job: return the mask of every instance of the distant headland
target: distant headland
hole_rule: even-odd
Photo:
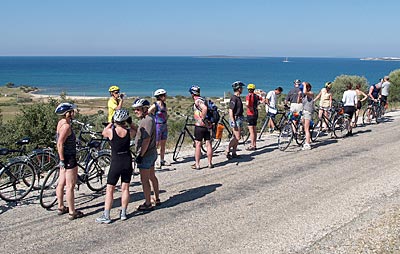
[[[400,57],[369,57],[365,58],[361,58],[360,60],[371,61],[400,61]]]

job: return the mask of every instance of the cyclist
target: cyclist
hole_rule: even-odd
[[[155,197],[154,196],[155,205],[157,206],[161,204],[159,197],[159,183],[155,174],[154,165],[157,158],[156,135],[156,129],[155,122],[152,116],[147,113],[150,106],[149,101],[139,98],[134,101],[132,106],[136,115],[140,120],[138,125],[137,132],[135,139],[135,144],[137,152],[136,162],[140,172],[141,181],[145,200],[145,202],[136,209],[140,211],[149,211],[154,209],[151,197],[151,184],[152,184]]]
[[[352,90],[352,85],[353,84],[349,83],[346,85],[347,89],[343,94],[342,102],[343,102],[344,109],[344,113],[349,115],[349,119],[352,119],[354,113],[356,109],[356,106],[358,101],[356,91]],[[352,130],[352,124],[349,124],[347,136],[351,136],[353,135]]]
[[[122,106],[124,98],[124,94],[120,94],[120,89],[118,86],[114,85],[111,85],[109,89],[110,97],[108,101],[108,122],[111,123],[113,118],[112,118],[114,114],[115,110],[123,108],[122,107]]]
[[[381,95],[381,99],[383,106],[386,106],[387,102],[387,99],[389,95],[389,88],[391,83],[389,81],[389,76],[385,76],[384,78],[384,82],[382,84]]]
[[[381,92],[382,85],[383,81],[383,79],[380,79],[380,82],[374,85],[370,86],[368,95],[369,97],[369,105],[373,103],[373,102],[377,102],[378,99]]]
[[[266,110],[267,114],[270,118],[268,123],[269,131],[272,135],[273,134],[276,128],[276,127],[273,120],[275,117],[277,113],[277,97],[282,93],[283,89],[282,87],[279,87],[274,90],[270,91],[269,91],[265,98],[264,103],[265,101],[266,106]]]
[[[170,166],[169,162],[165,161],[165,157],[166,143],[168,135],[167,121],[168,117],[166,101],[167,96],[167,92],[163,89],[159,89],[154,92],[154,96],[157,100],[154,104],[149,107],[149,113],[153,114],[155,119],[156,127],[156,144],[160,149],[160,161],[157,165],[157,168],[161,169],[163,165],[164,166]]]
[[[253,84],[248,84],[247,88],[248,90],[248,94],[246,97],[246,105],[247,109],[246,114],[247,112],[248,129],[249,129],[251,145],[250,146],[246,148],[246,150],[251,151],[256,150],[257,125],[258,115],[258,104],[264,101],[262,97],[254,93],[256,86]]]
[[[105,223],[107,224],[111,222],[110,216],[110,212],[113,202],[113,196],[117,182],[121,177],[121,203],[120,220],[126,220],[127,218],[126,212],[129,201],[130,194],[129,193],[129,186],[133,170],[131,161],[132,159],[130,149],[130,140],[135,136],[137,128],[132,122],[132,119],[126,109],[119,109],[115,111],[113,118],[113,123],[109,123],[103,130],[102,135],[110,140],[111,146],[111,161],[110,170],[107,177],[107,184],[104,211],[101,217],[96,219],[96,223]]]
[[[189,91],[194,101],[194,105],[193,105],[195,125],[194,133],[195,139],[195,164],[191,167],[194,169],[200,170],[201,146],[204,139],[206,144],[207,149],[208,167],[213,169],[212,158],[213,154],[211,140],[211,135],[210,130],[212,126],[211,122],[206,119],[207,113],[207,106],[205,103],[205,99],[200,96],[200,86],[194,85],[189,88]]]
[[[76,105],[69,103],[60,103],[55,110],[55,113],[61,117],[57,125],[56,134],[57,149],[60,161],[59,164],[60,170],[59,181],[56,190],[58,205],[58,216],[69,212],[69,219],[73,220],[77,218],[83,217],[83,213],[75,209],[74,196],[74,190],[77,178],[77,169],[78,171],[76,155],[76,137],[71,125],[71,122],[75,115]],[[68,207],[64,206],[63,198],[64,194],[64,187],[66,187],[65,194],[66,192],[66,200]]]
[[[302,150],[310,150],[311,148],[311,141],[310,126],[313,114],[314,114],[314,94],[311,90],[312,86],[309,82],[303,82],[303,96],[302,100],[303,108],[303,114],[302,118],[303,118],[304,127],[305,135],[306,139],[304,144]]]
[[[236,158],[240,157],[237,154],[237,149],[238,143],[241,137],[240,131],[243,126],[244,117],[243,114],[243,104],[240,97],[241,94],[245,85],[245,84],[240,81],[237,81],[232,84],[232,86],[234,93],[230,99],[229,110],[230,125],[232,129],[233,134],[225,153],[228,159]]]
[[[367,94],[365,94],[361,89],[360,91],[361,85],[360,83],[357,83],[355,91],[357,95],[357,102],[355,116],[353,127],[357,127],[358,118],[359,114],[360,111],[362,106],[362,102],[363,102],[368,98]]]
[[[319,94],[315,97],[314,102],[320,99],[318,117],[321,120],[323,113],[328,120],[329,118],[329,110],[332,106],[332,95],[331,90],[332,86],[332,82],[326,82],[324,88],[322,88]],[[325,121],[321,121],[323,122],[323,127],[322,125],[323,130],[327,130],[327,127]]]
[[[285,104],[286,106],[289,102],[290,104],[290,111],[293,112],[298,112],[302,111],[303,107],[303,105],[301,101],[301,95],[303,91],[303,90],[300,89],[301,83],[301,81],[297,79],[297,80],[294,81],[294,87],[290,90],[285,99]]]

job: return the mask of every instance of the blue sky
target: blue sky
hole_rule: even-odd
[[[250,56],[293,56],[338,57],[400,56],[400,40],[398,11],[400,10],[400,0],[333,0],[329,1],[305,0],[246,0],[153,0],[147,1],[123,0],[0,0],[1,23],[0,56],[29,56],[33,55],[66,56],[84,55],[119,56],[182,56],[217,55]]]

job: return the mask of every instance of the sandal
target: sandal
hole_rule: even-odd
[[[152,204],[151,203],[149,204],[143,203],[142,205],[138,205],[140,206],[136,209],[139,211],[150,211],[154,210],[154,208]]]
[[[69,213],[69,217],[68,219],[70,220],[74,220],[80,218],[82,218],[84,215],[84,213],[80,211],[76,210],[74,213],[70,214]]]
[[[237,154],[232,154],[232,158],[241,158],[241,156]]]
[[[256,147],[250,146],[245,149],[248,151],[255,151],[256,149]]]
[[[156,199],[154,200],[155,206],[160,206],[162,204],[160,200],[161,199]]]
[[[226,158],[229,160],[232,159],[232,154],[231,156],[230,152],[225,151]]]
[[[60,207],[57,211],[57,214],[60,215],[61,215],[65,214],[69,212],[69,208],[65,206],[64,207],[60,209]]]
[[[195,164],[191,165],[192,170],[193,169],[200,170],[201,168],[200,167],[196,167],[196,164]]]

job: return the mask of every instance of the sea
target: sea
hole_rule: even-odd
[[[166,90],[169,96],[189,96],[189,88],[193,85],[201,86],[201,95],[211,97],[222,97],[232,91],[231,84],[235,81],[239,80],[247,84],[252,82],[257,88],[267,92],[281,86],[286,93],[293,85],[293,81],[297,79],[310,82],[313,86],[313,90],[318,91],[328,81],[332,81],[341,74],[364,76],[371,85],[392,71],[400,68],[400,61],[366,61],[355,58],[310,58],[288,57],[118,57],[8,57],[2,56],[0,60],[0,86],[10,82],[18,86],[24,85],[38,87],[38,94],[57,95],[64,93],[71,96],[86,96],[109,97],[108,88],[112,85],[118,85],[127,96],[151,96],[156,89],[162,88]]]

